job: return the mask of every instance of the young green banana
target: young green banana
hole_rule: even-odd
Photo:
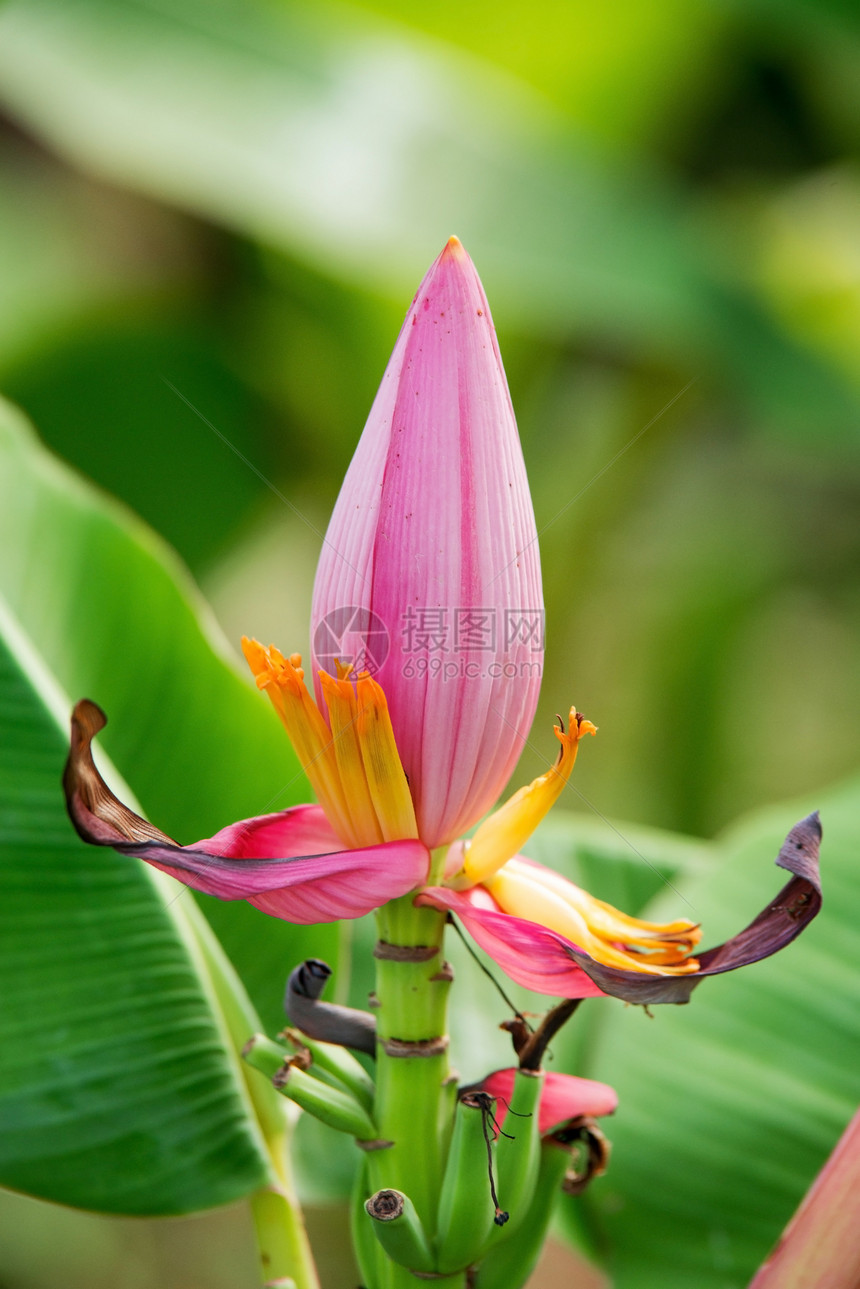
[[[374,1081],[355,1057],[346,1049],[336,1044],[315,1040],[292,1028],[287,1028],[281,1036],[297,1053],[307,1052],[312,1060],[309,1072],[318,1074],[325,1071],[336,1079],[368,1112],[372,1112],[375,1089]]]
[[[503,1130],[497,1142],[498,1195],[500,1203],[509,1214],[510,1222],[501,1230],[495,1230],[490,1233],[489,1247],[493,1248],[496,1238],[505,1238],[520,1226],[531,1201],[537,1179],[540,1156],[540,1137],[538,1123],[538,1108],[545,1077],[542,1071],[517,1070]]]
[[[374,1235],[390,1259],[411,1271],[428,1272],[433,1270],[433,1258],[428,1240],[419,1217],[409,1197],[397,1190],[385,1189],[377,1192],[366,1201],[364,1208],[371,1221]]]
[[[495,1152],[491,1122],[491,1098],[480,1092],[468,1092],[458,1101],[455,1123],[442,1186],[437,1222],[437,1270],[443,1273],[456,1271],[469,1265],[485,1245],[494,1221],[502,1225],[508,1216],[501,1212],[495,1200],[492,1172]]]
[[[540,1255],[554,1207],[569,1161],[569,1153],[553,1142],[549,1141],[541,1145],[537,1179],[530,1204],[519,1226],[516,1238],[505,1242],[488,1253],[481,1261],[473,1283],[474,1289],[518,1289],[526,1283]]]
[[[377,1135],[374,1124],[364,1107],[346,1090],[340,1090],[318,1081],[289,1061],[283,1048],[263,1035],[254,1035],[243,1048],[243,1056],[250,1064],[268,1076],[276,1089],[318,1119],[361,1140],[373,1140]]]

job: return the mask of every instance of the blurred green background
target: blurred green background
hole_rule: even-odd
[[[51,449],[141,514],[181,552],[232,641],[243,631],[304,651],[315,559],[330,510],[413,291],[450,232],[458,233],[477,264],[491,303],[518,417],[540,531],[549,627],[543,700],[532,741],[544,754],[551,715],[574,700],[602,729],[577,770],[578,807],[707,838],[747,808],[830,785],[857,768],[860,625],[860,169],[860,10],[837,0],[751,0],[747,3],[505,3],[251,3],[240,0],[10,0],[0,12],[0,388],[30,415]],[[0,1267],[2,1289],[34,1289],[58,1274],[11,1253]],[[182,1270],[182,1285],[218,1286],[215,1265]],[[528,779],[544,762],[527,749],[519,776]],[[27,1224],[9,1219],[9,1249]]]

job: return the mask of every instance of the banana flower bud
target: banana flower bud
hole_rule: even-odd
[[[425,277],[411,305],[333,512],[317,571],[312,608],[314,674],[333,670],[332,659],[352,638],[361,655],[347,647],[341,660],[370,671],[385,691],[397,746],[415,805],[419,836],[430,849],[459,837],[496,802],[520,754],[537,705],[543,657],[543,607],[536,527],[513,410],[488,304],[474,266],[458,240],[452,237]]]

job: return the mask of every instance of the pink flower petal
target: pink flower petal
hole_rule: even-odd
[[[452,238],[424,279],[410,309],[336,504],[318,568],[313,599],[313,669],[332,670],[332,650],[353,656],[340,628],[366,634],[372,656],[366,660],[386,692],[397,743],[415,802],[420,835],[431,848],[456,838],[492,806],[509,778],[528,733],[538,698],[543,652],[543,610],[536,528],[513,411],[486,298],[472,263],[457,240]],[[348,625],[349,607],[359,611]]]
[[[560,1073],[546,1072],[539,1105],[539,1130],[542,1137],[560,1129],[565,1123],[584,1115],[596,1117],[614,1113],[618,1103],[617,1094],[613,1088],[603,1083]],[[503,1125],[513,1091],[515,1070],[510,1068],[491,1073],[481,1083],[481,1089],[499,1100],[493,1115],[499,1125]]]
[[[309,924],[359,917],[419,886],[426,876],[429,858],[426,848],[418,841],[398,841],[354,850],[340,850],[324,854],[298,854],[279,858],[250,856],[233,860],[204,849],[158,843],[116,843],[114,848],[138,857],[194,888],[227,900],[244,898],[266,913],[297,924]],[[232,827],[252,827],[259,821],[248,820]]]
[[[478,887],[466,892],[457,892],[441,887],[428,887],[416,899],[416,904],[446,909],[456,914],[472,937],[516,983],[536,992],[557,997],[580,998],[599,996],[603,992],[570,957],[571,944],[565,937],[535,923],[502,912],[484,889]]]
[[[307,804],[230,824],[211,837],[192,844],[188,849],[203,850],[210,854],[235,859],[272,859],[300,855],[319,855],[341,849],[342,843],[319,805]]]
[[[111,846],[121,853],[139,857],[191,887],[227,900],[244,898],[263,911],[287,921],[304,924],[358,917],[416,888],[427,877],[429,851],[417,840],[397,841],[345,852],[318,806],[304,806],[234,823],[209,839],[190,846],[180,846],[121,803],[103,781],[92,760],[91,740],[106,721],[99,707],[85,700],[76,706],[72,719],[72,744],[64,778],[68,809],[75,827],[86,842]]]

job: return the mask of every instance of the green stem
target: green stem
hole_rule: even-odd
[[[442,958],[445,914],[431,909],[415,908],[410,895],[387,905],[377,912],[377,925],[384,956],[377,958],[376,989],[378,1037],[377,1052],[377,1085],[374,1116],[380,1138],[394,1143],[386,1148],[369,1152],[366,1160],[367,1194],[388,1188],[400,1191],[409,1197],[431,1242],[436,1232],[438,1203],[453,1120],[453,1092],[447,1050],[447,997],[451,980]],[[380,1256],[375,1259],[378,1281],[370,1289],[414,1289],[416,1281],[409,1271]],[[440,1289],[465,1289],[465,1273],[461,1272],[431,1282]],[[409,950],[423,947],[427,952],[409,961]],[[356,1220],[371,1220],[357,1212]],[[398,959],[397,950],[407,952]]]
[[[257,1190],[251,1197],[251,1208],[257,1240],[264,1285],[283,1284],[299,1289],[319,1289],[319,1282],[310,1249],[302,1215],[294,1189],[289,1163],[288,1142],[285,1136],[281,1142],[268,1141],[271,1160],[278,1175],[278,1183]]]
[[[247,1039],[260,1029],[260,1021],[243,985],[205,919],[193,901],[188,901],[186,908],[213,997],[213,1004],[221,1018],[236,1064],[239,1083],[246,1091],[250,1111],[258,1125],[271,1166],[271,1181],[252,1195],[250,1201],[257,1238],[264,1284],[294,1289],[321,1289],[294,1185],[288,1149],[291,1119],[286,1109],[288,1103],[275,1091],[267,1078],[241,1060],[239,1055]]]

